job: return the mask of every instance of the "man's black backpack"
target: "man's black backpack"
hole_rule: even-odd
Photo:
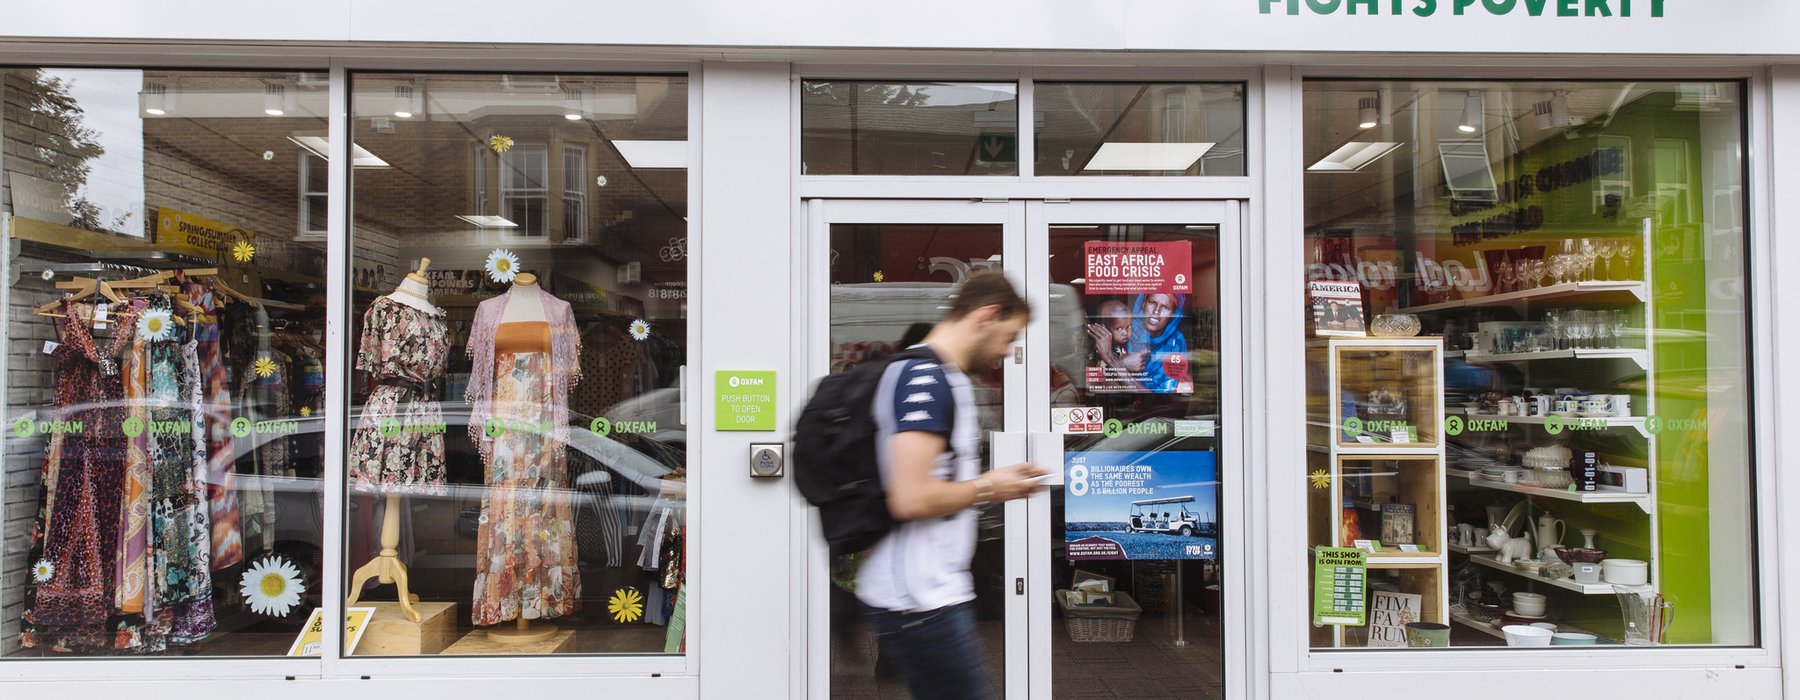
[[[913,359],[936,359],[927,348],[916,347],[822,378],[795,425],[793,462],[795,483],[808,502],[819,509],[823,532],[833,555],[861,552],[875,546],[895,525],[888,508],[877,461],[877,428],[871,408],[882,377],[890,363]]]

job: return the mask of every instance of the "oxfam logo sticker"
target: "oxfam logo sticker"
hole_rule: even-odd
[[[1645,422],[1645,431],[1652,435],[1658,435],[1664,430],[1664,424],[1662,420],[1659,416],[1648,416]]]
[[[489,418],[485,424],[485,435],[490,438],[498,438],[505,434],[506,431],[504,423],[498,418]]]
[[[13,425],[13,429],[16,435],[22,438],[31,437],[35,431],[35,424],[30,418],[19,418]]]
[[[1107,420],[1104,424],[1104,432],[1107,437],[1116,437],[1124,432],[1124,424],[1117,418]]]
[[[395,437],[400,433],[401,425],[399,421],[393,417],[389,417],[379,422],[379,431],[382,436],[387,437]]]
[[[732,376],[728,378],[728,385],[731,387],[736,388],[740,386],[742,382],[741,378],[736,376]]]
[[[252,431],[253,425],[249,418],[240,417],[233,420],[230,425],[231,434],[238,438],[247,437]]]
[[[1465,427],[1463,418],[1458,416],[1450,416],[1445,419],[1445,433],[1451,436],[1456,436],[1461,434]]]
[[[1550,416],[1545,423],[1546,432],[1551,435],[1559,435],[1565,430],[1565,422],[1562,416]]]
[[[1360,436],[1363,431],[1363,422],[1359,418],[1351,417],[1345,419],[1343,423],[1343,428],[1345,433],[1353,437]]]
[[[145,424],[141,418],[135,417],[129,417],[122,424],[122,431],[126,436],[134,438],[139,436],[144,432]]]
[[[607,418],[601,417],[596,417],[590,424],[590,429],[596,436],[605,437],[609,435],[612,428],[611,423]]]

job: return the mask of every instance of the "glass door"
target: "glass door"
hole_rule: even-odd
[[[1002,268],[1031,299],[1035,316],[1012,356],[996,367],[971,372],[984,433],[983,463],[989,467],[1030,460],[1060,473],[1064,484],[1027,499],[989,506],[981,514],[973,571],[977,594],[977,636],[994,698],[1242,697],[1243,685],[1226,683],[1227,648],[1243,649],[1242,620],[1225,615],[1239,591],[1225,562],[1239,500],[1236,380],[1236,314],[1235,251],[1239,205],[1235,202],[813,201],[807,204],[813,338],[809,365],[817,377],[906,348],[938,321],[956,284],[976,269]],[[820,545],[812,601],[812,698],[906,697],[898,676],[881,660],[873,632],[859,619],[852,560],[831,560]]]
[[[1244,620],[1226,614],[1238,592],[1229,582],[1225,542],[1239,516],[1237,466],[1237,358],[1235,249],[1238,206],[1235,202],[1030,203],[1027,209],[1027,275],[1039,315],[1029,333],[1028,417],[1030,457],[1040,465],[1063,472],[1062,486],[1030,498],[1028,509],[1031,698],[1226,698],[1244,693],[1226,680],[1228,664],[1241,664],[1243,644],[1227,644]]]

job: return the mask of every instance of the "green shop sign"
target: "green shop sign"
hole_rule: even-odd
[[[715,374],[715,429],[722,431],[776,431],[776,371],[719,370]]]
[[[1547,0],[1259,0],[1261,14],[1275,14],[1300,15],[1303,8],[1314,15],[1383,15],[1429,17],[1442,14],[1461,16],[1482,13],[1495,16],[1515,15],[1567,17],[1611,17],[1630,18],[1647,10],[1650,18],[1664,17],[1665,0]]]

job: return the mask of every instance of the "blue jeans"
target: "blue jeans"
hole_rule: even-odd
[[[979,644],[974,635],[975,611],[972,601],[919,613],[904,613],[864,606],[866,616],[875,627],[879,637],[881,654],[895,665],[914,700],[990,700],[992,695]]]

